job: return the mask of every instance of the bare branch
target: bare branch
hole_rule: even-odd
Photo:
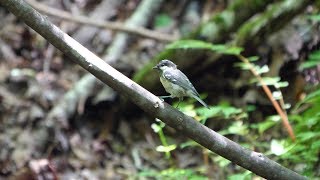
[[[76,15],[71,14],[65,11],[50,7],[40,3],[33,0],[28,0],[26,1],[36,9],[49,15],[52,16],[64,19],[65,20],[94,26],[102,28],[105,28],[117,31],[120,31],[128,33],[135,34],[140,36],[158,40],[161,41],[167,42],[171,42],[177,39],[177,37],[172,35],[165,34],[147,29],[142,27],[137,27],[129,26],[123,23],[119,22],[110,22],[93,19],[84,16]]]

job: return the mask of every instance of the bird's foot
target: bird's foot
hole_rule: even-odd
[[[163,102],[165,98],[171,98],[171,96],[158,96]]]

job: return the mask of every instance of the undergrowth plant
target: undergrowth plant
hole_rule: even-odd
[[[294,124],[294,130],[297,135],[296,141],[293,145],[288,139],[274,140],[275,142],[271,148],[271,152],[276,155],[281,160],[286,164],[294,167],[294,169],[311,178],[315,178],[320,176],[320,159],[319,161],[320,153],[320,94],[319,85],[311,87],[311,91],[304,99],[297,103],[295,107],[292,110],[289,118]],[[320,66],[320,51],[315,49],[309,56],[304,63],[301,63],[300,70],[309,70]]]
[[[157,146],[156,150],[159,152],[161,152],[165,153],[166,158],[169,159],[171,158],[171,156],[170,152],[177,148],[175,144],[169,145],[168,145],[166,137],[164,134],[163,129],[165,127],[165,123],[158,119],[156,119],[157,123],[153,123],[151,126],[154,131],[154,132],[158,134],[162,145]]]
[[[261,74],[267,72],[268,68],[265,66],[261,67],[255,65],[251,62],[257,60],[257,57],[253,57],[247,58],[241,55],[241,52],[244,50],[240,47],[221,45],[222,44],[217,45],[197,40],[182,40],[171,43],[167,47],[167,49],[196,49],[209,50],[215,53],[223,55],[232,55],[236,57],[242,62],[237,64],[244,70],[248,70],[254,75],[254,79],[262,88],[271,102],[274,107],[281,118],[284,125],[289,135],[294,142],[295,136],[293,132],[292,128],[288,120],[287,114],[282,99],[282,94],[280,88],[289,85],[285,82],[280,82],[280,78],[261,77]],[[275,92],[272,92],[268,86],[273,86],[279,90]]]
[[[288,86],[288,83],[280,80],[280,77],[262,77],[261,75],[269,71],[268,66],[258,66],[254,64],[258,57],[245,57],[241,55],[242,48],[236,47],[229,47],[225,45],[214,45],[206,42],[195,40],[181,40],[168,45],[166,49],[201,49],[210,50],[220,54],[233,55],[241,61],[235,65],[243,70],[248,70],[254,75],[250,82],[262,87],[278,114],[269,117],[264,121],[253,124],[249,124],[245,121],[248,117],[249,109],[254,110],[254,108],[242,109],[234,107],[226,102],[222,102],[215,106],[212,106],[208,109],[202,107],[196,108],[190,103],[181,102],[179,109],[186,114],[204,124],[209,120],[216,118],[229,119],[235,120],[222,130],[218,132],[223,135],[245,137],[247,142],[237,142],[246,148],[264,150],[265,155],[272,155],[276,159],[280,160],[288,166],[292,167],[299,172],[311,177],[320,176],[320,169],[319,160],[320,152],[320,89],[308,95],[306,99],[299,103],[288,117],[286,110],[290,106],[283,101],[283,96],[280,89]],[[165,136],[162,130],[165,126],[161,121],[159,124],[152,124],[153,128],[159,135],[162,145],[157,148],[158,151],[165,153],[167,158],[171,159],[170,152],[178,148],[184,148],[192,146],[200,146],[193,141],[188,141],[179,145],[168,145],[165,139]],[[261,141],[261,137],[269,129],[276,126],[280,126],[281,121],[289,134],[289,138],[277,139],[273,137],[270,141],[256,142],[257,140]],[[203,149],[204,165],[208,167],[209,159],[223,169],[232,162]],[[168,173],[174,176],[182,173],[181,169],[171,167],[170,169],[162,171],[157,175],[150,173],[146,173],[142,176],[157,177],[169,177]],[[309,60],[300,68],[310,68],[318,65],[320,61],[320,51],[316,51],[309,56]],[[250,179],[254,176],[250,171],[244,170],[227,177],[230,179]],[[209,171],[197,171],[192,169],[188,169],[183,177],[190,179],[190,177],[203,177]],[[288,118],[294,125],[294,131],[289,123]],[[269,88],[270,85],[276,90],[272,92]]]

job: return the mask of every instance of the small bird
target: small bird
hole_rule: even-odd
[[[208,105],[202,100],[200,98],[199,94],[185,74],[178,69],[177,70],[177,65],[172,62],[172,61],[165,59],[166,60],[162,60],[152,69],[156,69],[159,73],[161,82],[166,91],[166,92],[170,93],[170,96],[163,96],[160,98],[175,98],[175,97],[179,98],[179,103],[186,96],[194,98],[204,106],[209,109]]]

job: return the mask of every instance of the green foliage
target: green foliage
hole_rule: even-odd
[[[253,179],[252,176],[252,172],[248,171],[243,172],[245,173],[240,173],[232,175],[227,178],[229,180],[249,180]]]
[[[188,114],[193,114],[195,119],[198,119],[201,123],[205,123],[209,119],[214,118],[229,119],[227,120],[233,119],[235,120],[227,127],[219,132],[219,134],[224,135],[231,135],[248,136],[249,132],[249,126],[242,121],[248,117],[246,112],[239,108],[234,107],[226,102],[222,102],[215,106],[212,106],[208,109],[204,107],[194,109],[194,107],[189,105],[187,108],[181,107],[181,111]],[[209,153],[209,155],[216,165],[223,169],[232,163],[230,161],[224,158],[213,153]],[[244,171],[243,173],[235,174],[232,176],[228,177],[228,179],[233,179],[237,178],[244,179],[251,179],[251,171]],[[181,144],[180,148],[192,147],[196,146],[201,147],[198,143],[190,140]]]
[[[205,123],[207,119],[215,117],[218,117],[226,119],[234,118],[237,119],[247,118],[247,115],[242,109],[236,108],[230,105],[230,104],[226,102],[222,102],[216,106],[210,107],[210,109],[205,108],[203,107],[199,108],[196,110],[197,114],[200,118],[202,123]]]
[[[320,172],[315,171],[315,167],[320,166],[316,164],[319,163],[320,145],[320,110],[320,90],[318,90],[309,94],[302,103],[299,103],[295,109],[298,110],[299,108],[306,109],[305,111],[298,115],[291,115],[290,118],[295,124],[294,129],[296,136],[297,140],[293,147],[289,140],[284,144],[284,148],[291,149],[287,152],[280,156],[280,158],[287,161],[292,163],[299,164],[303,167],[303,174],[311,177],[318,176]]]
[[[307,68],[312,68],[320,64],[320,50],[315,50],[317,51],[314,51],[310,54],[308,58],[305,62],[301,64],[300,69],[300,70],[309,69]]]
[[[239,67],[244,70],[250,70],[252,67],[256,73],[260,75],[264,73],[270,72],[269,71],[269,69],[267,65],[265,65],[261,67],[256,65],[249,64],[242,62],[238,62],[240,63],[235,63],[235,67]],[[281,80],[280,77],[262,77],[262,80],[265,85],[269,86],[273,86],[278,89],[279,88],[287,87],[289,85],[288,82],[284,81],[279,81]],[[254,78],[250,80],[250,83],[257,83],[258,86],[262,86],[261,81],[256,78]],[[258,60],[258,58],[254,56],[253,57],[249,57],[248,60],[252,62]]]
[[[293,108],[292,112],[300,112],[300,109],[307,109],[300,114],[293,114],[289,115],[290,122],[293,124],[295,135],[296,133],[296,141],[293,143],[291,139],[272,139],[268,146],[270,150],[268,154],[273,154],[283,161],[282,164],[290,164],[292,169],[299,167],[300,171],[298,172],[310,177],[314,177],[319,176],[319,172],[315,171],[315,169],[318,165],[319,161],[318,157],[320,153],[320,111],[319,113],[320,106],[320,90],[311,93],[301,102],[297,104],[295,108]],[[272,127],[276,125],[280,126],[280,117],[276,115],[277,116],[270,116],[263,122],[258,123],[251,126],[253,128],[258,129],[259,133],[262,134],[266,131]]]
[[[293,124],[294,131],[296,135],[296,141],[294,142],[290,139],[271,139],[269,146],[258,144],[257,147],[264,148],[269,148],[269,152],[264,154],[271,154],[275,155],[282,160],[281,164],[288,164],[290,169],[294,169],[299,168],[300,170],[298,172],[310,177],[314,177],[319,176],[320,171],[315,171],[315,168],[317,168],[319,161],[318,157],[320,153],[320,111],[319,113],[320,105],[320,90],[311,93],[301,102],[297,104],[295,108],[292,109],[293,114],[289,115],[290,122]],[[281,126],[281,121],[278,115],[268,117],[265,121],[251,125],[251,128],[257,129],[260,135],[264,133],[272,127],[277,126]],[[302,113],[298,114],[294,114],[294,112],[300,112],[300,109],[305,109]]]
[[[299,102],[294,110],[296,110],[302,106],[304,104],[314,104],[320,101],[320,92],[319,90],[315,90],[317,91],[312,92],[300,102]]]
[[[160,27],[164,27],[169,26],[172,22],[173,21],[171,17],[166,14],[160,14],[156,16],[155,21],[155,27],[159,28]]]
[[[263,138],[271,136],[264,136],[269,129],[275,126],[281,127],[281,118],[277,115],[268,117],[265,121],[250,125],[242,120],[248,117],[247,112],[254,111],[254,107],[249,107],[244,110],[233,107],[229,104],[224,102],[218,104],[207,109],[203,107],[195,108],[192,104],[185,101],[180,104],[179,109],[186,114],[196,119],[202,123],[206,123],[209,119],[222,118],[230,120],[234,120],[226,127],[218,133],[225,135],[235,135],[246,138],[250,143],[241,145],[251,148],[256,148],[265,153],[275,155],[274,157],[280,159],[291,169],[298,167],[302,170],[298,173],[303,173],[308,176],[313,177],[317,176],[315,168],[319,162],[318,157],[320,153],[320,89],[308,95],[302,102],[298,103],[296,107],[293,111],[299,111],[299,109],[306,109],[300,114],[295,114],[289,115],[290,121],[293,125],[296,136],[296,142],[292,143],[290,139],[278,139],[274,138],[267,141]],[[180,40],[168,45],[166,50],[189,49],[200,49],[207,50],[222,54],[234,55],[240,58],[242,49],[238,47],[231,47],[223,45],[218,45],[196,40]],[[263,77],[262,80],[265,85],[275,87],[277,90],[273,92],[274,99],[283,99],[280,88],[288,86],[288,82],[282,82],[280,77]],[[259,75],[269,71],[268,66],[256,66],[245,61],[237,64],[237,66],[244,70],[253,70]],[[312,67],[318,64],[320,57],[320,51],[315,51],[309,57],[308,61],[302,65],[302,69]],[[230,161],[211,153],[210,156],[213,161],[222,168],[230,165]],[[171,169],[171,171],[158,172],[150,177],[171,179],[178,173]],[[241,173],[232,175],[227,179],[251,179],[253,174],[247,171]],[[176,148],[176,145],[167,145],[166,141],[161,140],[163,147],[158,146],[158,151],[167,153]],[[199,145],[193,141],[188,141],[177,147],[183,148]],[[255,56],[246,59],[250,62],[257,61],[259,58]],[[254,79],[250,83],[257,83],[258,86],[261,86],[261,80]],[[262,142],[257,143],[255,133],[258,132]],[[162,176],[164,172],[170,174],[170,176]],[[164,139],[164,135],[159,135],[160,139]],[[163,133],[161,127],[159,132]],[[187,179],[191,179],[188,175]]]
[[[247,58],[250,62],[254,62],[260,59],[259,58],[258,56],[252,56]]]
[[[293,146],[287,146],[286,148],[286,141],[284,140],[279,140],[273,139],[271,142],[270,147],[271,153],[272,153],[278,156],[282,155],[289,151]]]
[[[225,102],[220,102],[217,106],[213,106],[208,109],[204,107],[196,108],[189,102],[184,101],[179,104],[179,110],[188,115],[198,120],[203,123],[211,118],[221,118],[228,119],[232,118],[236,120],[225,130],[218,132],[225,135],[227,134],[238,135],[244,136],[249,133],[248,126],[243,123],[242,119],[247,118],[247,113],[241,109],[233,107],[229,103]],[[201,175],[197,171],[190,169],[183,169],[185,170],[171,168],[167,170],[161,171],[157,171],[145,170],[138,175],[140,176],[147,177],[151,177],[157,179],[207,179],[206,177]],[[171,151],[177,148],[177,145],[168,145],[166,138],[163,132],[163,129],[165,126],[163,122],[159,121],[160,122],[152,124],[152,127],[155,132],[158,133],[162,145],[157,147],[157,151],[167,153],[165,157],[170,158],[170,151]],[[222,157],[212,153],[209,154],[212,156],[213,161],[221,167],[224,167],[230,164],[230,161]],[[197,143],[193,141],[189,140],[179,145],[179,148],[194,147],[202,147]],[[241,177],[245,178],[252,177],[245,172],[242,174],[237,174],[234,177]],[[193,102],[193,99],[188,100]],[[177,102],[173,105],[176,106]]]
[[[232,123],[228,128],[218,132],[222,135],[231,135],[229,134],[238,135],[245,136],[249,134],[249,132],[248,125],[243,123],[243,121],[236,121]]]
[[[265,149],[266,148],[271,149],[265,154],[272,154],[281,159],[286,163],[291,165],[291,170],[299,167],[300,171],[299,173],[312,177],[319,176],[320,171],[315,171],[319,163],[320,145],[320,111],[319,113],[320,105],[320,90],[310,93],[302,102],[298,103],[296,108],[293,109],[293,112],[301,112],[300,108],[305,110],[300,114],[293,114],[289,116],[290,121],[293,125],[296,136],[296,142],[292,143],[291,139],[272,139],[266,147],[266,143],[255,144],[256,147]],[[262,81],[257,79],[251,80],[251,83],[257,83],[258,86],[261,86],[261,82],[269,86],[273,86],[278,90],[273,92],[272,95],[276,100],[283,99],[282,94],[279,88],[286,87],[288,86],[288,82],[281,82],[279,77],[263,77]],[[264,121],[251,125],[249,128],[257,129],[260,135],[264,133],[272,127],[277,125],[278,127],[281,125],[279,115],[271,116]],[[301,65],[301,69],[311,68],[319,64],[320,60],[320,51],[314,51],[309,57],[309,58],[305,63]],[[241,62],[236,65],[244,70],[253,70],[259,75],[269,71],[265,66],[261,67],[246,63]],[[230,127],[224,131],[234,132],[237,134],[246,133],[247,126],[241,130],[241,125],[235,123],[233,128]],[[259,58],[256,57],[247,58],[250,62],[255,61]],[[285,108],[290,106],[285,105]]]
[[[309,18],[310,19],[317,22],[320,22],[320,14],[315,14],[317,15],[310,15]]]
[[[164,153],[170,152],[176,149],[177,146],[174,144],[173,145],[169,145],[165,146],[161,145],[156,148],[157,151],[160,152],[166,152]]]
[[[233,46],[228,46],[220,44],[217,45],[213,44],[198,40],[179,40],[170,44],[165,48],[170,49],[198,49],[209,50],[218,53],[222,54],[235,55],[239,55],[243,50],[242,48]]]
[[[196,119],[200,119],[199,118],[196,111],[195,106],[194,107],[193,103],[187,102],[180,102],[179,106],[179,110],[183,112],[185,114]],[[173,106],[175,107],[177,106],[179,102],[175,102]]]
[[[252,68],[260,75],[269,71],[269,69],[267,65],[261,66],[263,67],[258,66],[254,66],[251,64],[244,63],[242,62],[238,62],[240,63],[235,63],[235,66],[238,67],[239,67],[244,70],[250,70]],[[252,59],[254,58],[250,59],[248,60],[250,61],[255,61],[258,59]]]
[[[158,180],[163,179],[174,180],[179,179],[198,180],[207,180],[208,178],[202,175],[201,174],[203,170],[198,171],[191,169],[183,169],[169,168],[171,169],[167,169],[160,171],[148,170],[144,170],[137,175],[140,177],[142,177],[153,178]]]
[[[176,145],[175,144],[171,145],[168,145],[167,140],[163,132],[163,128],[165,127],[165,124],[161,121],[158,119],[157,118],[158,123],[153,123],[151,126],[151,127],[154,131],[154,132],[158,134],[162,145],[159,146],[155,149],[159,152],[164,152],[167,159],[170,159],[171,157],[171,156],[170,152],[176,149]]]
[[[265,131],[278,124],[281,120],[280,116],[276,115],[272,115],[274,116],[269,116],[265,121],[255,124],[251,125],[252,128],[257,129],[258,129],[259,134],[262,135]]]
[[[225,168],[232,162],[230,161],[229,160],[224,158],[225,157],[219,156],[213,156],[212,158],[215,164],[216,164],[221,168]]]

